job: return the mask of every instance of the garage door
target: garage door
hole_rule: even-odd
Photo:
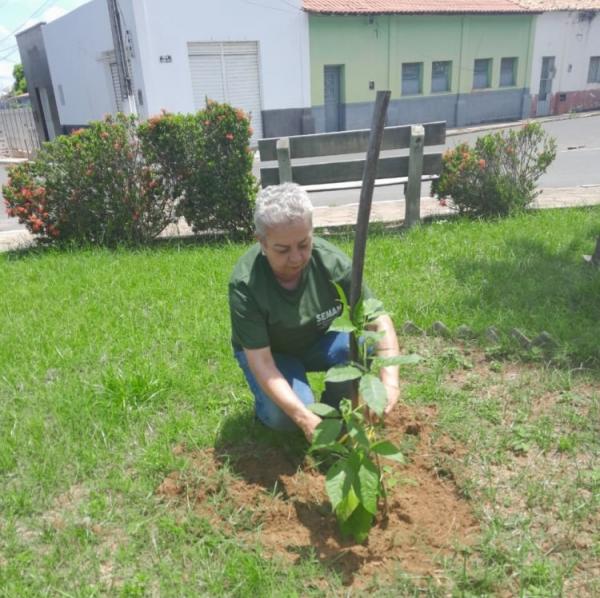
[[[189,59],[192,82],[194,106],[198,110],[204,108],[206,98],[221,102],[225,102],[242,109],[250,115],[253,129],[252,144],[255,145],[262,136],[261,104],[258,59],[258,42],[194,42],[188,44]]]

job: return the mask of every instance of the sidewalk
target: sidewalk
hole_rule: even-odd
[[[538,209],[591,206],[600,204],[600,185],[569,188],[559,188],[543,189],[541,194],[534,203],[533,208]],[[358,203],[331,207],[324,206],[314,208],[314,228],[325,228],[356,224]],[[401,224],[404,218],[405,200],[375,202],[372,207],[370,222],[376,222]],[[0,232],[0,252],[24,248],[28,247],[34,244],[33,236],[26,230]],[[424,218],[435,215],[446,215],[454,213],[449,208],[440,206],[436,199],[424,196],[421,200],[421,217]],[[171,237],[188,236],[192,234],[190,229],[184,222],[167,228],[160,236]]]
[[[534,202],[532,206],[535,209],[588,206],[600,204],[600,185],[569,188],[553,188],[543,189],[541,194]],[[315,228],[331,227],[356,223],[358,208],[358,203],[331,207],[315,207],[313,220]],[[372,206],[370,222],[390,222],[401,223],[404,219],[405,204],[404,200],[375,202]],[[452,210],[446,207],[441,206],[438,201],[430,197],[421,197],[421,219],[436,215],[453,214]]]

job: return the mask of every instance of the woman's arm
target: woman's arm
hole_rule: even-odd
[[[321,419],[313,413],[303,404],[279,370],[276,365],[269,347],[257,349],[244,349],[248,364],[262,390],[295,422],[304,433],[308,440],[311,441],[316,426],[320,423]]]
[[[399,344],[393,323],[391,319],[388,315],[381,315],[373,323],[373,327],[376,331],[385,333],[383,337],[377,344],[375,348],[377,356],[386,357],[395,356],[399,354]],[[381,368],[380,377],[387,390],[388,402],[384,412],[385,416],[390,413],[398,401],[399,397],[399,370],[398,366],[389,366]]]

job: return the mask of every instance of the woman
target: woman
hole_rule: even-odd
[[[257,417],[267,426],[277,430],[301,429],[309,441],[321,419],[306,407],[315,401],[306,376],[307,371],[324,371],[337,364],[345,362],[349,359],[349,334],[327,331],[330,324],[340,314],[341,308],[333,281],[339,284],[349,297],[351,276],[351,260],[328,241],[313,236],[311,203],[306,192],[296,184],[287,183],[265,188],[257,198],[254,218],[257,243],[236,264],[229,285],[229,298],[234,352],[254,395]],[[376,348],[377,354],[389,356],[398,355],[398,342],[390,316],[382,315],[373,323],[384,335]],[[381,369],[381,378],[387,390],[388,402],[385,413],[389,413],[398,400],[398,367],[389,367]],[[328,385],[323,400],[331,404],[340,403],[340,385]],[[364,286],[363,297],[371,296],[369,289]]]

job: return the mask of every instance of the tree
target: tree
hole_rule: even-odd
[[[23,66],[22,64],[16,64],[13,68],[13,72],[14,82],[12,91],[14,95],[19,95],[27,92],[27,80],[26,82]]]

